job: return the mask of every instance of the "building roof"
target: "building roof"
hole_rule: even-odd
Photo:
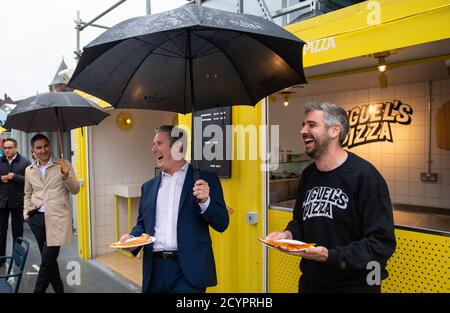
[[[63,58],[58,68],[52,81],[49,85],[50,86],[52,86],[60,84],[66,84],[62,78],[59,74],[61,71],[67,69],[67,66]]]

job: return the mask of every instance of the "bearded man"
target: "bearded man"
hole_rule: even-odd
[[[387,184],[382,176],[372,164],[354,154],[345,150],[342,145],[349,129],[348,117],[344,109],[334,104],[326,103],[308,103],[305,107],[305,116],[301,132],[305,145],[305,153],[315,161],[303,171],[292,219],[283,232],[277,231],[268,235],[268,239],[293,239],[318,245],[302,251],[288,253],[301,257],[300,267],[302,274],[299,281],[299,292],[381,292],[381,280],[387,278],[386,263],[396,248],[392,207]]]

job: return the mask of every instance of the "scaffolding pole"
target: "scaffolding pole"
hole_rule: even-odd
[[[128,0],[121,0],[88,22],[83,22],[80,17],[80,11],[77,11],[77,18],[75,21],[76,27],[76,45],[75,58],[78,62],[81,56],[80,39],[81,31],[83,31],[86,27],[91,26],[106,29],[110,28],[109,27],[93,23],[117,7],[127,1]],[[151,0],[147,0],[148,2]],[[149,7],[147,7],[148,11]]]

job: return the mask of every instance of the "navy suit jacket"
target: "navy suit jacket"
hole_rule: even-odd
[[[218,177],[215,173],[200,171],[200,178],[208,182],[210,189],[210,204],[203,215],[192,191],[194,184],[194,168],[189,165],[181,194],[177,228],[177,241],[180,266],[187,280],[194,286],[198,288],[205,288],[217,284],[215,264],[209,230],[209,226],[219,232],[225,231],[229,223],[229,217],[224,201],[222,188]],[[140,236],[143,232],[154,236],[157,197],[161,179],[161,174],[142,185],[137,224],[131,231],[131,235]],[[147,292],[150,285],[152,270],[153,244],[144,246],[142,292]],[[131,252],[137,256],[139,248]]]

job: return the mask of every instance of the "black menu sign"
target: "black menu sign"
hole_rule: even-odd
[[[194,126],[194,137],[191,151],[195,151],[194,145],[195,140],[199,140],[200,136],[196,128],[201,120],[201,158],[197,157],[199,169],[217,173],[216,174],[222,178],[231,178],[231,159],[229,156],[231,153],[232,144],[231,113],[231,107],[221,107],[212,109],[197,111],[195,113],[196,123]],[[198,157],[200,150],[200,146],[197,146],[197,155]]]

